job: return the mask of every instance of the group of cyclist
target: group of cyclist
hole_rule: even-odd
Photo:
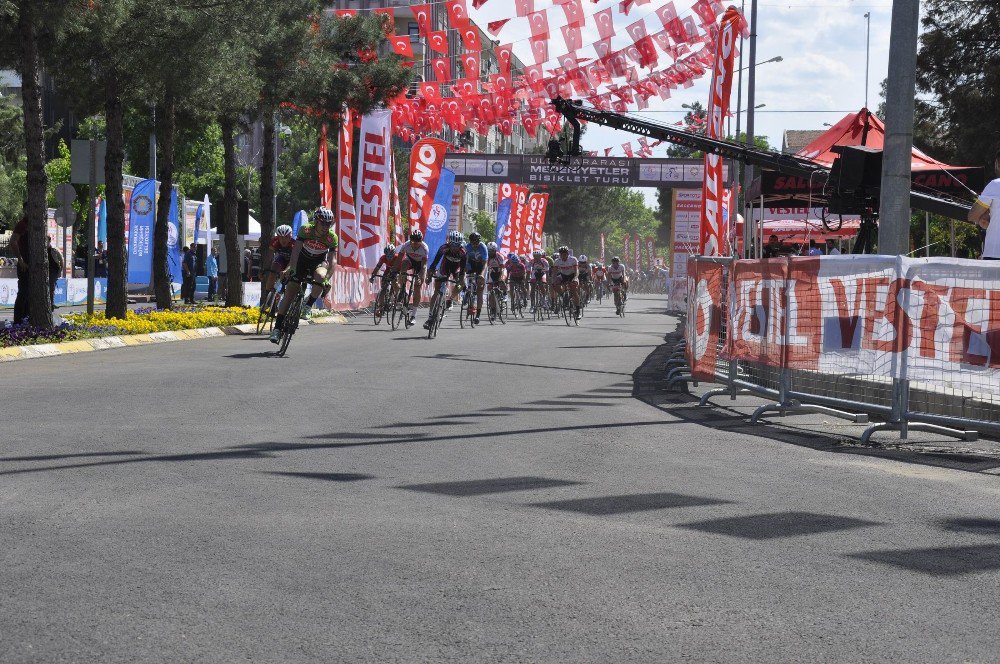
[[[475,279],[476,295],[474,314],[476,324],[482,310],[484,291],[488,288],[499,288],[505,297],[513,287],[529,296],[533,309],[542,302],[557,303],[562,294],[569,292],[575,318],[580,319],[581,302],[590,298],[594,288],[617,285],[627,294],[629,280],[627,269],[617,256],[607,266],[599,261],[590,261],[586,255],[574,256],[567,246],[561,246],[552,256],[536,249],[530,257],[513,253],[503,256],[494,242],[484,243],[479,233],[471,232],[467,241],[459,231],[450,232],[446,241],[432,258],[421,231],[415,229],[399,248],[389,244],[371,273],[370,282],[381,276],[384,285],[396,281],[401,298],[409,298],[408,326],[414,323],[417,308],[421,303],[421,286],[426,282],[434,281],[433,311],[436,298],[441,296],[445,282],[449,282],[447,309],[452,309],[468,279]],[[281,296],[270,340],[278,344],[284,320],[304,283],[312,286],[299,311],[300,317],[308,319],[315,304],[328,290],[336,261],[337,237],[332,209],[321,207],[314,212],[311,222],[302,224],[295,238],[289,225],[278,226],[270,244],[272,262],[263,284],[265,295],[275,289],[279,280],[288,284]]]

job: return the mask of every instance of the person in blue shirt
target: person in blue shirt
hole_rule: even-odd
[[[205,268],[207,277],[209,281],[207,299],[214,300],[218,283],[219,266],[218,265],[218,250],[213,248],[206,259]]]
[[[428,280],[434,277],[434,294],[430,302],[428,319],[423,326],[428,330],[432,322],[430,316],[435,308],[437,300],[441,295],[442,284],[447,280],[452,279],[455,284],[448,297],[447,309],[451,310],[454,300],[457,296],[459,286],[464,281],[466,261],[466,251],[463,245],[463,238],[461,233],[457,231],[451,231],[448,236],[447,242],[440,247],[427,269]]]
[[[470,311],[474,318],[475,325],[479,323],[483,302],[483,297],[485,286],[484,271],[489,258],[488,248],[482,241],[479,232],[472,232],[469,237],[469,241],[465,246],[466,259],[465,272],[471,277],[475,277],[477,286],[477,297],[474,311]]]

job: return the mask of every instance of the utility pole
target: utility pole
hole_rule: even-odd
[[[870,12],[866,12],[864,16],[867,22],[866,41],[866,57],[865,80],[865,108],[868,109],[869,99],[869,76],[870,54]]]
[[[746,145],[750,147],[754,146],[754,117],[757,33],[757,0],[751,0],[750,37],[748,85],[747,86],[747,112]],[[744,225],[743,224],[744,257],[750,257],[751,243],[754,236],[753,229],[753,221],[748,193],[750,188],[752,173],[752,169],[744,165],[743,189],[746,202]]]
[[[884,255],[901,255],[909,252],[910,198],[915,87],[915,76],[919,21],[919,0],[894,0],[892,12],[886,105],[885,139],[882,170],[878,240],[878,252]]]

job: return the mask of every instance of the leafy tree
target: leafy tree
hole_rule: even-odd
[[[546,231],[558,235],[561,242],[570,245],[577,254],[581,253],[594,254],[599,253],[600,233],[605,233],[607,247],[612,251],[621,244],[623,234],[655,235],[660,222],[653,211],[646,207],[644,195],[640,192],[621,187],[553,187],[549,190],[551,195],[547,211]]]
[[[485,242],[490,242],[495,240],[496,236],[496,221],[486,211],[480,210],[473,213],[470,217],[473,223],[475,231],[479,233]]]
[[[26,194],[26,182],[25,159],[23,136],[23,120],[20,107],[14,105],[10,97],[0,96],[0,229],[11,229],[23,215],[23,206]]]

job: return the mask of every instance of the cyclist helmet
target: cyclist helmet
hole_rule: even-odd
[[[582,262],[587,262],[588,260],[586,255],[585,254],[581,254],[579,257],[579,261]]]
[[[473,244],[478,244],[481,240],[481,235],[477,232],[472,232],[469,237],[469,242]]]
[[[491,253],[496,253],[498,249],[498,248],[495,242],[490,242],[487,246],[488,251]]]
[[[275,235],[279,237],[290,237],[293,233],[291,226],[287,225],[279,225],[275,231]]]
[[[333,223],[334,217],[332,210],[326,207],[319,207],[314,211],[313,218],[314,222],[322,222],[328,225]]]
[[[461,245],[463,241],[463,235],[458,231],[451,231],[448,236],[448,244],[454,246]]]
[[[558,248],[558,253],[561,254],[565,253],[568,254],[570,250],[569,250],[568,246],[563,245]]]
[[[520,257],[516,254],[511,254],[509,258],[510,258],[511,262],[516,264],[521,262],[520,261]]]
[[[612,262],[613,264],[617,264],[620,263],[620,258],[616,256],[612,258]]]
[[[414,229],[410,234],[410,240],[413,242],[421,242],[423,239],[423,233],[418,229]]]
[[[540,250],[534,250],[533,253],[533,257],[539,258],[538,257],[543,257],[543,252]]]
[[[393,244],[387,244],[384,250],[384,256],[391,257],[395,255],[396,249]]]

